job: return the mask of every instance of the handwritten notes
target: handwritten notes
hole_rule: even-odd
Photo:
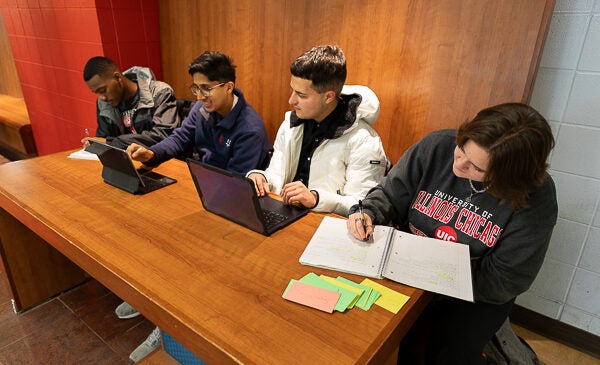
[[[473,302],[473,295],[469,249],[468,245],[416,236],[397,231],[393,239],[384,273],[385,277],[389,279],[426,290]]]
[[[332,217],[325,216],[317,229],[299,260],[301,264],[337,270],[354,274],[380,278],[381,276],[384,254],[387,249],[391,232],[389,227],[376,226],[371,241],[365,242],[358,240],[350,235],[346,227],[346,220]]]
[[[301,264],[330,269],[373,278],[384,278],[425,290],[473,302],[473,296],[469,248],[466,244],[444,241],[433,238],[420,236],[400,231],[388,226],[374,226],[373,240],[370,244],[358,241],[348,234],[345,219],[325,216],[299,259]]]

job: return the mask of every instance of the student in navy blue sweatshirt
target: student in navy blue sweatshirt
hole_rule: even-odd
[[[268,165],[270,144],[262,118],[258,114],[246,101],[242,92],[235,87],[235,68],[230,58],[221,53],[207,51],[193,61],[188,70],[193,79],[193,83],[190,88],[199,101],[192,108],[188,116],[171,135],[159,143],[147,148],[134,143],[129,146],[127,150],[131,157],[150,166],[155,166],[167,160],[181,155],[194,147],[200,155],[201,161],[232,172],[243,175],[253,169],[263,169]]]
[[[132,159],[140,161],[149,166],[155,166],[174,157],[179,157],[195,148],[201,161],[243,176],[252,169],[265,169],[268,165],[270,144],[262,118],[246,101],[241,91],[235,87],[235,67],[230,58],[222,53],[207,51],[194,60],[189,67],[188,71],[194,81],[189,90],[196,96],[198,101],[192,108],[188,116],[170,136],[158,143],[147,148],[133,142],[127,149]],[[146,356],[160,345],[160,331],[157,326],[146,340],[130,354],[130,360],[134,363]],[[122,302],[115,311],[118,317],[122,319],[132,318],[141,314],[126,302]]]

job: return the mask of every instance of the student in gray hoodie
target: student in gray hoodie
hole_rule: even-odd
[[[156,80],[153,71],[146,67],[135,66],[122,73],[113,61],[103,56],[99,56],[90,58],[84,68],[84,80],[91,91],[98,95],[97,104],[97,128],[95,138],[124,149],[133,142],[149,147],[169,136],[174,129],[179,126],[181,121],[177,111],[176,100],[173,89],[166,83]],[[88,140],[85,138],[81,141],[86,145]]]

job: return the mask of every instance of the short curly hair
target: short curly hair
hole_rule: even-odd
[[[119,70],[118,66],[110,59],[106,57],[101,56],[97,56],[89,59],[86,64],[84,68],[83,77],[85,82],[89,81],[93,76],[98,75],[102,76]]]

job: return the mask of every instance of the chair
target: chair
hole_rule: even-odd
[[[190,99],[185,99],[181,98],[183,99],[176,99],[176,109],[181,121],[183,121],[188,115],[193,106],[197,101],[198,100]]]
[[[180,119],[178,127],[180,127],[183,121],[188,115],[194,105],[198,101],[194,99],[177,98],[176,101],[176,107],[178,115]],[[199,159],[199,153],[197,152],[195,147],[190,147],[175,157],[178,159],[184,160],[188,157],[196,159]]]

